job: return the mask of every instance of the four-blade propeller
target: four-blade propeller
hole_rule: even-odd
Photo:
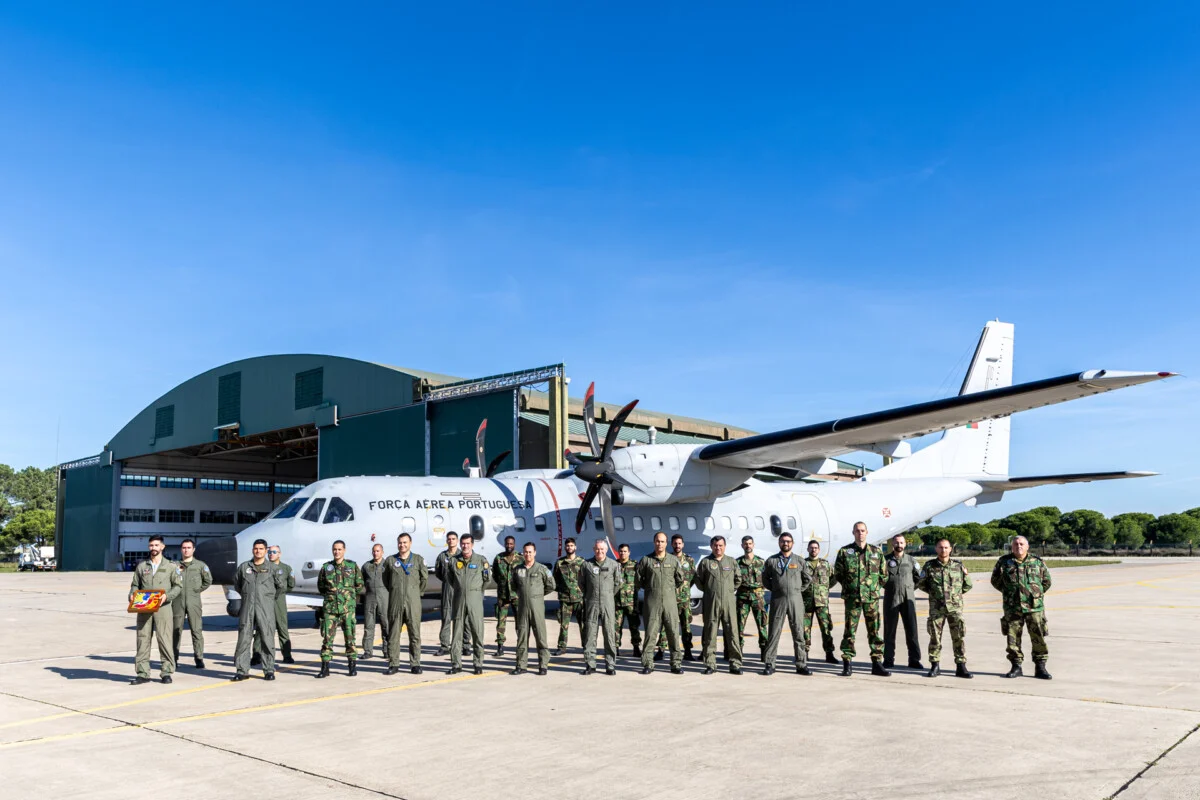
[[[594,416],[594,381],[589,387],[585,396],[583,413],[586,432],[593,453],[589,456],[577,455],[568,450],[564,455],[573,468],[574,476],[588,483],[576,517],[576,534],[581,533],[585,519],[595,499],[599,496],[603,522],[606,534],[612,532],[612,484],[631,485],[615,471],[611,456],[622,426],[639,401],[633,400],[621,409],[611,421],[602,446],[600,442]]]

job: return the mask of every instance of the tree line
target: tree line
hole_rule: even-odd
[[[41,469],[30,466],[18,471],[5,464],[0,464],[0,553],[7,554],[20,544],[53,545],[54,539],[57,482],[56,467]]]
[[[1110,518],[1094,510],[1080,509],[1063,513],[1055,506],[1042,506],[985,523],[970,522],[947,526],[926,526],[907,533],[908,538],[916,537],[916,544],[931,544],[938,538],[946,536],[955,547],[975,547],[981,549],[998,549],[1006,547],[1013,536],[1024,535],[1033,546],[1109,549],[1116,547],[1135,549],[1145,546],[1176,547],[1200,546],[1200,507],[1160,516],[1139,512],[1121,513]]]

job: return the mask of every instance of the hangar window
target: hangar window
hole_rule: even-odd
[[[726,516],[721,516],[721,530],[732,530],[732,521],[730,517]]]
[[[271,492],[271,484],[267,481],[238,481],[237,486],[238,491],[246,492],[267,493]]]
[[[688,530],[693,531],[697,529],[697,522],[696,518],[692,516],[688,516],[686,519],[686,525]]]
[[[353,520],[353,511],[351,507],[339,497],[334,497],[330,500],[328,510],[325,515],[323,521],[326,524]]]
[[[267,517],[267,512],[259,511],[237,511],[237,524],[251,525],[261,521]]]
[[[160,488],[168,488],[191,489],[195,488],[195,479],[187,477],[172,477],[164,476],[158,479]]]
[[[151,523],[155,522],[155,509],[143,509],[121,508],[119,514],[119,522],[134,522]]]
[[[323,367],[295,373],[294,406],[296,410],[313,407],[320,405],[323,399]]]
[[[232,491],[236,489],[236,482],[231,479],[200,478],[199,488],[203,490],[215,490]]]
[[[545,518],[541,516],[536,516],[534,522],[536,532],[537,531],[546,531],[547,523]]]
[[[194,511],[190,510],[171,510],[165,509],[158,512],[158,523],[170,523],[174,524],[185,523],[193,523],[195,518]]]
[[[217,426],[231,425],[240,421],[241,413],[241,371],[218,377]]]
[[[515,521],[515,527],[518,532],[526,530],[527,525],[526,520],[522,517],[517,517]]]
[[[234,524],[235,520],[235,512],[231,511],[221,511],[201,510],[199,516],[199,522],[202,524]]]
[[[639,531],[643,530],[643,519],[639,516],[632,516],[632,527],[634,531]]]
[[[678,517],[674,516],[668,516],[668,526],[670,530],[675,531],[679,529],[679,521]]]
[[[306,484],[294,483],[288,483],[276,482],[274,486],[275,493],[287,494],[288,495],[293,494],[305,488]]]
[[[301,519],[315,523],[319,520],[326,501],[323,497],[314,501],[307,509],[302,516]]]
[[[704,530],[714,530],[716,526],[713,517],[707,515],[704,519]]]
[[[130,475],[122,474],[120,477],[120,486],[127,486],[152,487],[157,486],[157,479],[155,476],[137,475]]]
[[[614,517],[613,523],[615,531],[621,531],[625,529],[625,523],[623,517]]]
[[[660,517],[656,516],[651,516],[649,521],[650,523],[650,528],[656,532],[661,530],[662,525]]]
[[[276,511],[271,518],[280,519],[287,519],[294,518],[310,497],[297,497],[289,500]]]
[[[790,530],[795,530],[797,526],[796,519],[790,515],[787,519],[787,528]]]
[[[416,522],[414,518],[410,517],[402,517],[400,527],[402,533],[407,533],[411,534],[415,532],[416,528]]]
[[[765,523],[764,519],[760,516],[756,516],[754,519],[754,525],[756,530],[765,530]]]
[[[155,414],[155,439],[171,437],[174,432],[174,414],[175,408],[173,404],[168,406],[157,408]]]

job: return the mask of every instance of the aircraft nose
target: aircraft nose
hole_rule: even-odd
[[[237,564],[237,541],[235,536],[228,536],[201,541],[196,547],[195,556],[208,565],[212,575],[214,583],[221,585],[233,585]]]

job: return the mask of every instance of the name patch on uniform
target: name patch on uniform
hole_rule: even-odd
[[[477,569],[478,565],[474,563],[470,563],[472,564],[468,564],[468,568],[473,569]]]
[[[793,569],[793,570],[798,568],[796,564],[789,564],[788,567],[788,569]]]
[[[729,571],[733,568],[727,566],[720,568],[724,571]]]
[[[526,569],[525,567],[522,567],[518,568],[517,573],[520,576],[524,576],[526,573]]]

